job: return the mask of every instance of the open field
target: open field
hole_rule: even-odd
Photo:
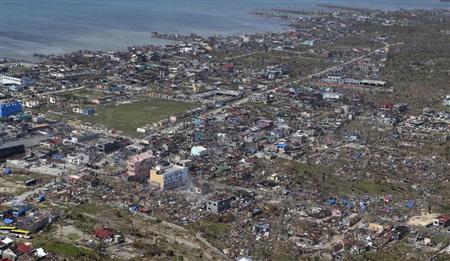
[[[108,96],[107,94],[101,91],[93,89],[81,89],[83,90],[79,90],[72,92],[68,92],[64,94],[60,95],[63,97],[69,100],[76,101],[76,100],[83,101],[88,101],[92,99],[98,99],[103,98]]]
[[[143,100],[128,104],[123,104],[118,106],[110,105],[96,107],[97,114],[93,116],[84,116],[81,120],[103,125],[109,128],[121,131],[125,134],[135,134],[137,128],[156,121],[167,118],[171,115],[184,112],[192,108],[194,104],[171,101],[151,99],[153,100]]]
[[[88,260],[96,260],[95,254],[92,250],[74,245],[64,243],[60,242],[56,239],[37,238],[32,241],[35,246],[42,247],[46,249],[50,252],[70,259],[83,260],[83,259]]]
[[[26,191],[26,189],[25,185],[13,182],[8,181],[1,177],[0,178],[0,185],[1,183],[0,191],[0,195],[11,195],[18,194],[22,192]]]
[[[12,195],[16,196],[31,190],[35,188],[35,186],[29,187],[25,187],[25,181],[31,179],[37,179],[39,184],[44,184],[49,181],[49,176],[42,175],[35,173],[25,173],[18,171],[14,170],[12,175],[0,175],[0,195]]]
[[[118,231],[121,233],[131,235],[132,244],[124,244],[120,246],[114,246],[115,250],[120,249],[120,253],[114,253],[115,256],[128,260],[134,256],[139,255],[149,258],[144,260],[167,260],[168,257],[179,258],[183,257],[189,260],[200,260],[203,255],[210,260],[220,260],[212,257],[217,255],[215,248],[206,246],[197,240],[193,234],[189,230],[169,224],[160,220],[136,215],[132,215],[110,206],[93,203],[86,203],[67,210],[67,214],[75,223],[77,228],[73,228],[67,233],[61,234],[68,241],[79,242],[83,232],[90,233],[96,228],[101,227],[107,227]],[[228,226],[220,224],[213,224],[209,227],[214,229],[215,232],[223,232]],[[57,236],[60,231],[58,227],[54,232]]]
[[[125,104],[115,105],[93,105],[79,106],[93,108],[96,110],[96,114],[91,116],[86,116],[72,112],[72,108],[68,107],[65,110],[62,114],[53,112],[51,117],[58,120],[79,120],[86,123],[92,123],[100,125],[113,130],[119,131],[126,135],[137,135],[136,129],[160,120],[165,119],[172,115],[183,113],[196,106],[194,105],[196,104],[158,99],[146,99]]]
[[[443,109],[440,105],[444,96],[448,94],[449,86],[450,74],[448,70],[448,66],[450,59],[450,35],[442,32],[449,29],[448,23],[440,21],[429,21],[427,15],[425,14],[415,18],[418,20],[428,21],[412,26],[396,26],[383,28],[379,26],[363,24],[358,26],[367,32],[377,32],[384,31],[388,34],[395,35],[391,42],[399,43],[389,50],[387,63],[381,72],[382,79],[387,80],[394,88],[394,95],[380,94],[370,98],[377,102],[402,102],[407,103],[412,111],[420,113],[423,108],[428,107],[434,107]]]

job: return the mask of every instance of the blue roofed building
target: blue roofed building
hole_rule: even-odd
[[[33,205],[31,204],[20,201],[16,201],[11,204],[12,208],[12,213],[14,217],[19,217],[24,215],[33,208]]]
[[[5,118],[22,111],[22,103],[18,101],[11,101],[9,102],[0,102],[0,118]]]

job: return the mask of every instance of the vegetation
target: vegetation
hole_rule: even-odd
[[[350,37],[346,38],[338,39],[330,49],[332,50],[353,48],[358,49],[368,48],[372,50],[374,50],[383,47],[383,44],[379,42],[363,38],[364,37]]]
[[[426,16],[415,18],[416,23],[406,26],[402,26],[382,27],[373,25],[369,23],[362,24],[356,27],[369,32],[376,32],[388,35],[395,35],[391,42],[396,43],[390,49],[386,66],[382,71],[382,78],[390,83],[394,88],[394,95],[390,95],[380,94],[376,96],[376,101],[393,102],[401,102],[408,103],[413,110],[418,111],[425,107],[433,107],[440,103],[444,95],[448,94],[448,84],[450,81],[450,73],[448,66],[450,59],[450,35],[441,32],[444,30],[449,30],[447,23]]]
[[[137,136],[136,129],[160,120],[166,119],[170,116],[185,112],[195,107],[195,104],[191,103],[157,99],[143,99],[126,104],[116,105],[96,105],[86,103],[88,98],[77,98],[76,101],[83,105],[77,106],[83,108],[88,107],[96,110],[96,114],[88,116],[72,112],[73,108],[68,106],[64,107],[63,111],[53,112],[49,106],[41,106],[38,112],[49,114],[49,117],[55,120],[70,120],[96,124],[100,125],[113,130],[119,131],[126,135]]]
[[[93,116],[83,116],[80,118],[82,121],[100,124],[112,129],[121,131],[125,134],[130,135],[136,135],[136,129],[150,123],[167,118],[171,115],[184,112],[194,107],[194,104],[172,101],[153,99],[148,100],[142,100],[128,104],[124,104],[117,106],[114,105],[100,106],[95,107],[97,114]]]
[[[290,256],[283,251],[279,250],[274,254],[274,260],[285,261],[292,261],[296,260],[296,259]]]
[[[313,73],[329,66],[326,60],[318,56],[312,56],[307,53],[303,54],[295,51],[272,51],[261,54],[256,54],[252,56],[241,58],[239,62],[244,66],[254,68],[265,68],[266,66],[273,65],[283,64],[288,66],[290,73],[289,73],[291,78],[303,77],[309,74]]]
[[[231,229],[231,225],[226,223],[222,223],[204,222],[203,222],[196,224],[190,226],[195,230],[203,232],[206,234],[206,238],[215,238],[217,239],[221,234],[226,233]]]
[[[63,97],[71,102],[88,102],[93,99],[98,99],[108,96],[104,92],[93,89],[81,89],[83,90],[78,90],[74,92],[68,92],[61,95]]]
[[[388,193],[389,194],[393,193],[397,191],[397,188],[393,185],[389,183],[383,181],[367,180],[362,180],[357,183],[356,184],[356,188],[367,192],[373,194],[384,194]]]
[[[45,249],[51,253],[62,256],[71,258],[75,258],[81,261],[84,257],[88,260],[93,260],[97,259],[94,251],[83,247],[80,247],[59,242],[53,240],[40,238],[32,239],[35,247],[41,247]]]
[[[107,206],[103,205],[99,205],[92,203],[84,203],[72,209],[70,209],[70,212],[77,213],[98,214],[96,213],[98,213],[103,211],[109,209]]]
[[[355,256],[348,258],[351,260],[364,260],[382,261],[405,260],[411,261],[420,260],[426,260],[426,253],[421,253],[417,251],[413,245],[402,242],[395,242],[388,248],[384,248],[379,250],[375,252],[366,252],[363,256],[359,257]]]

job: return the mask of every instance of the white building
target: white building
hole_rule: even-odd
[[[326,92],[322,94],[323,99],[330,100],[336,100],[343,99],[343,94],[335,92]]]
[[[159,185],[161,190],[173,189],[182,185],[185,184],[188,178],[188,174],[189,170],[187,166],[183,165],[170,165],[166,167],[157,166],[150,171],[150,183]]]
[[[0,84],[7,85],[18,85],[23,87],[31,84],[32,83],[31,78],[25,77],[19,78],[2,75],[0,75]]]

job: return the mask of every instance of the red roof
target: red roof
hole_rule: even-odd
[[[439,219],[441,222],[446,223],[450,221],[450,214],[445,214],[447,215],[442,215],[436,218]]]
[[[227,69],[234,68],[234,64],[230,63],[227,63],[222,66]]]
[[[234,65],[231,63],[226,63],[228,64],[224,64],[223,67],[225,70],[232,71],[234,69]]]
[[[32,251],[33,249],[32,245],[29,243],[20,243],[22,244],[18,244],[16,248],[19,253],[24,254]]]
[[[96,236],[102,239],[107,239],[112,237],[113,235],[112,231],[105,229],[96,229],[95,232],[95,236]]]

